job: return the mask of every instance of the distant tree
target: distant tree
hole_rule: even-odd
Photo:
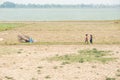
[[[11,2],[7,2],[9,1],[5,2],[0,6],[3,8],[15,8],[16,6],[16,4]]]
[[[15,8],[26,8],[26,5],[24,4],[16,4]]]
[[[110,7],[115,8],[120,8],[120,4],[118,5],[110,5],[98,4],[94,5],[96,4],[82,4],[72,5],[68,5],[54,4],[16,4],[12,2],[6,1],[8,2],[4,2],[4,3],[0,5],[0,8],[112,8]]]

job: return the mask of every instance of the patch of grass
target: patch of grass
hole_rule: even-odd
[[[116,76],[119,77],[120,77],[120,73],[117,73]]]
[[[79,69],[80,69],[80,67],[76,67]]]
[[[14,80],[13,77],[5,76],[6,79],[10,80]]]
[[[53,69],[58,69],[58,67],[56,66],[54,66]]]
[[[70,62],[62,62],[61,65],[71,64],[70,63]]]
[[[79,79],[79,77],[74,77],[75,79]]]
[[[52,78],[48,75],[44,77],[47,79],[49,79]]]
[[[39,80],[37,78],[33,78],[30,80]]]
[[[80,58],[79,63],[83,63],[84,61],[84,59],[82,58]]]
[[[95,64],[94,66],[93,64],[92,68],[96,68]]]
[[[37,73],[40,74],[41,74],[41,69],[44,67],[41,66],[36,67],[38,68]]]
[[[36,67],[39,69],[40,69],[44,68],[41,66]]]
[[[119,51],[116,51],[116,53],[119,53]]]
[[[55,56],[59,56],[57,53]]]
[[[0,26],[0,31],[4,31],[13,29],[14,28],[22,26],[22,24],[12,23],[1,23]]]
[[[34,46],[36,44],[45,45],[74,45],[72,44],[76,45],[80,45],[84,43],[80,42],[37,42],[35,43],[34,42]]]
[[[111,78],[107,77],[106,80],[117,80],[115,78]]]
[[[13,62],[13,64],[16,64],[16,62]]]
[[[107,54],[111,51],[104,51],[98,50],[94,48],[95,49],[89,50],[90,49],[86,50],[82,50],[78,51],[78,54],[72,54],[61,56],[57,56],[49,58],[47,59],[50,60],[63,61],[65,62],[62,63],[63,65],[68,64],[72,62],[77,62],[81,63],[85,62],[98,61],[104,63],[108,62],[109,61],[115,60],[117,58],[107,57],[111,55]]]
[[[120,72],[120,69],[117,69],[117,72]]]
[[[40,74],[41,74],[41,70],[37,70],[37,73]]]
[[[37,73],[40,74],[41,74],[41,70],[40,69],[44,68],[41,66],[36,67],[38,68]]]
[[[23,51],[23,49],[20,49],[16,52],[19,54],[21,54]]]
[[[57,42],[53,41],[55,42],[50,41],[48,42],[41,41],[41,42],[27,43],[5,43],[3,44],[10,45],[89,45],[91,44],[86,44],[83,42],[73,42],[75,41],[71,42],[67,42],[61,41]],[[109,42],[102,42],[100,43],[93,43],[96,44],[100,45],[98,44],[102,45],[107,44],[107,45],[120,44],[120,42],[111,43]]]
[[[23,67],[20,67],[20,69],[23,69]]]
[[[23,49],[19,49],[19,51],[23,51]]]
[[[16,53],[20,54],[23,52],[19,51]]]
[[[63,68],[63,66],[58,66],[61,68]]]

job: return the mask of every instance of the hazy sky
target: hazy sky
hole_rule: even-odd
[[[9,1],[17,3],[22,3],[26,4],[29,3],[42,4],[82,4],[80,3],[89,4],[120,4],[120,0],[0,0],[0,4],[6,1]]]

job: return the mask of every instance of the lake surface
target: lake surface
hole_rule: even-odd
[[[18,9],[14,8],[10,9],[0,8],[0,21],[56,21],[71,20],[120,20],[120,8],[80,8],[76,9],[72,8],[50,8],[52,9],[46,8],[46,9],[44,8],[32,9],[16,8]]]

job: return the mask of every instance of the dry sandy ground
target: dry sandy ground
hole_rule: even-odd
[[[115,80],[120,80],[120,76],[115,75],[119,72],[116,70],[120,69],[120,45],[48,45],[50,46],[44,45],[13,45],[11,46],[0,46],[0,80],[106,80],[106,77],[115,78],[117,79]],[[99,50],[110,50],[114,52],[111,52],[111,53],[113,57],[117,57],[118,59],[115,61],[110,62],[105,64],[101,63],[90,62],[80,63],[73,63],[64,65],[63,66],[62,61],[50,61],[46,60],[46,57],[51,57],[57,55],[73,54],[77,53],[78,50],[87,49],[93,49],[91,48],[95,48]]]

